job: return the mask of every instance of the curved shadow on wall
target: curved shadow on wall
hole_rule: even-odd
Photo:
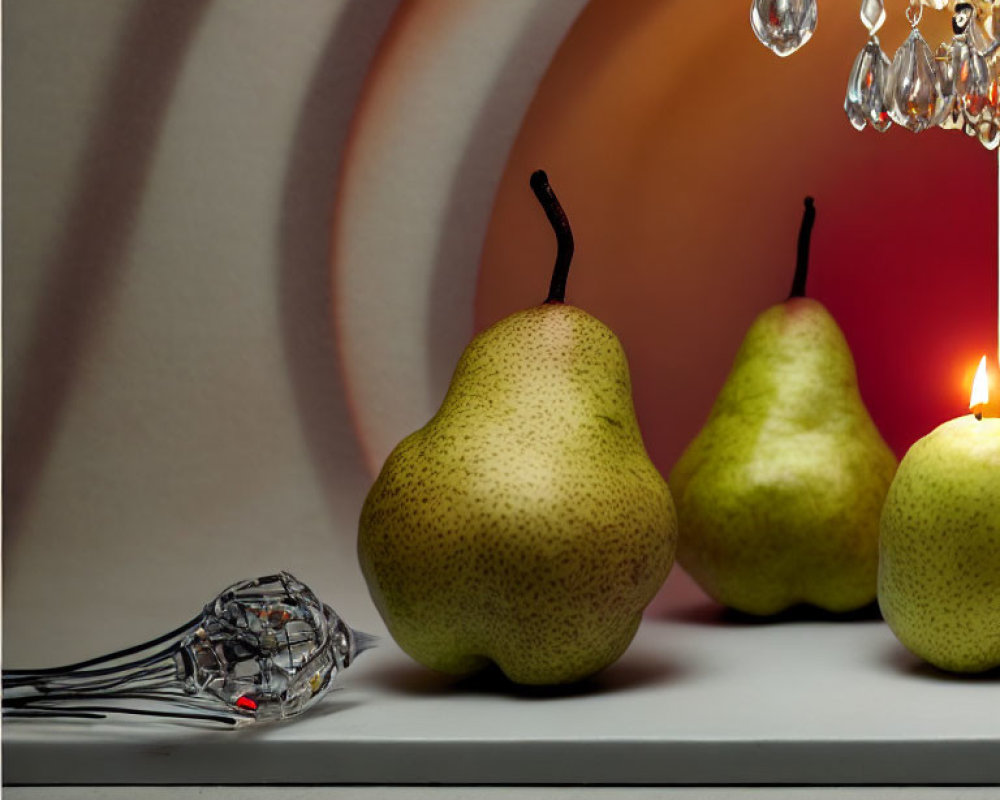
[[[7,547],[16,537],[21,519],[35,492],[55,440],[69,396],[101,321],[102,299],[112,290],[125,258],[167,109],[190,42],[212,0],[175,0],[169,3],[137,3],[123,24],[117,49],[109,61],[110,79],[85,145],[66,224],[47,269],[47,279],[27,347],[25,374],[18,376],[4,437],[4,536]]]
[[[359,506],[368,482],[364,459],[349,412],[339,352],[334,337],[332,284],[330,264],[331,230],[342,156],[364,77],[382,36],[399,3],[395,2],[349,3],[329,39],[310,84],[296,128],[285,183],[280,224],[278,292],[286,364],[299,415],[302,433],[326,498],[335,514],[351,503]]]

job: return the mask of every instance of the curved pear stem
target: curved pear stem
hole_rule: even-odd
[[[796,267],[789,298],[805,297],[810,249],[811,234],[816,215],[813,198],[808,196],[804,199],[804,210],[798,238]]]
[[[570,265],[574,251],[573,235],[566,215],[550,185],[545,171],[537,170],[531,175],[530,185],[543,208],[557,238],[557,254],[549,289],[545,304],[563,303],[565,299],[566,285]]]

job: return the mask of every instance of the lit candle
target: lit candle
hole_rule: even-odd
[[[989,401],[988,382],[988,378],[986,370],[986,356],[984,355],[981,360],[973,381],[972,391],[970,397],[970,409],[978,421],[982,420],[984,410]]]
[[[986,360],[984,356],[974,379],[969,414],[946,422],[913,445],[902,460],[886,499],[881,519],[878,599],[885,620],[905,647],[942,670],[977,672],[1000,666],[1000,418],[990,416]]]

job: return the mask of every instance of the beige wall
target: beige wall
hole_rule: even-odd
[[[373,471],[394,442],[426,420],[443,393],[455,359],[470,334],[479,255],[499,177],[537,83],[584,0],[408,0],[298,0],[293,4],[239,0],[22,0],[4,5],[4,360],[4,664],[40,666],[99,653],[155,635],[190,617],[213,593],[235,580],[283,568],[295,572],[357,627],[382,632],[354,557],[357,517]]]
[[[377,627],[354,557],[355,519],[368,482],[346,409],[329,317],[329,228],[343,144],[367,67],[397,3],[298,0],[292,13],[281,3],[103,0],[22,0],[4,3],[4,443],[5,449],[4,666],[62,662],[149,637],[180,623],[230,581],[282,568],[294,571],[358,625]]]

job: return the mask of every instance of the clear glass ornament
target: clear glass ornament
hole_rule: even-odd
[[[888,58],[882,50],[877,37],[872,36],[856,58],[848,80],[844,109],[851,123],[858,130],[862,130],[866,124],[880,132],[886,131],[891,124],[886,93],[887,81],[890,65]]]
[[[914,27],[906,40],[895,53],[890,69],[887,90],[890,114],[894,122],[914,132],[920,132],[938,123],[947,111],[948,97],[943,94],[942,81],[930,48],[918,29]]]
[[[977,138],[987,149],[994,150],[1000,146],[1000,50],[994,50],[993,54],[987,59],[990,81],[986,97],[986,103],[981,116],[975,125]]]
[[[68,666],[35,670],[3,670],[3,716],[46,716],[96,718],[109,713],[125,713],[236,725],[291,718],[301,713],[328,692],[336,675],[351,665],[358,654],[374,645],[374,638],[352,629],[304,584],[285,572],[233,584],[208,603],[201,614],[178,628],[151,641]]]
[[[954,84],[951,66],[952,54],[952,43],[940,43],[935,53],[935,61],[939,68],[943,96],[948,99],[942,106],[941,112],[935,120],[936,124],[943,129],[950,130],[963,130],[966,121],[962,107],[955,99]]]
[[[752,0],[751,21],[752,28],[759,41],[778,55],[782,57],[788,56],[804,45],[813,35],[817,22],[817,0]]]
[[[955,36],[951,49],[950,59],[946,64],[947,74],[955,105],[965,116],[968,121],[973,123],[979,120],[987,106],[991,80],[989,69],[985,57],[972,46],[966,36]]]
[[[992,58],[988,60],[988,66],[990,73],[990,84],[987,93],[987,107],[985,113],[990,119],[1000,119],[1000,53],[996,53]]]
[[[958,2],[955,7],[952,23],[954,36],[951,42],[940,46],[937,54],[943,94],[949,99],[938,121],[939,126],[946,129],[962,129],[968,136],[978,138],[986,144],[993,139],[991,127],[979,124],[994,120],[995,74],[986,56],[991,44],[978,25],[974,6],[967,2]]]

